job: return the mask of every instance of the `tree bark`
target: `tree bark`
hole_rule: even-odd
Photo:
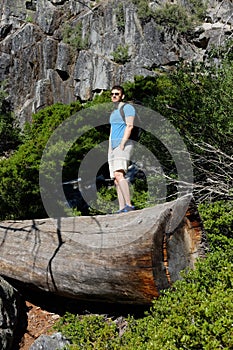
[[[180,277],[181,270],[194,267],[196,259],[205,255],[206,246],[205,237],[201,221],[196,208],[189,198],[184,197],[175,201],[128,213],[100,216],[87,217],[51,218],[37,220],[5,221],[0,223],[0,267],[1,275],[24,283],[29,286],[61,295],[78,299],[119,303],[148,304],[159,295],[160,290],[168,287]]]

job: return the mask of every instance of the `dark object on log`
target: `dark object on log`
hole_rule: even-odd
[[[149,304],[153,298],[158,297],[161,289],[167,288],[175,281],[180,278],[180,271],[186,268],[193,268],[197,258],[205,255],[206,244],[201,221],[195,206],[189,197],[183,197],[174,201],[141,210],[121,214],[87,217],[74,217],[54,219],[14,221],[5,221],[0,223],[0,271],[3,276],[23,282],[28,286],[55,293],[64,296],[84,300],[103,301],[107,302],[137,304]]]

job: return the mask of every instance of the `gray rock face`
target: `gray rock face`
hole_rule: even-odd
[[[26,309],[17,292],[12,286],[1,277],[0,278],[0,350],[15,350],[18,343],[22,335],[26,328]]]
[[[78,99],[85,101],[93,97],[95,93],[108,89],[114,84],[133,80],[136,75],[149,76],[155,76],[158,68],[169,68],[181,60],[186,61],[202,61],[207,51],[215,44],[221,43],[232,34],[232,21],[233,5],[231,1],[220,2],[216,0],[210,0],[205,22],[197,28],[192,38],[183,37],[157,25],[153,19],[146,23],[142,23],[138,16],[136,7],[130,2],[122,1],[122,6],[112,0],[104,1],[46,0],[17,1],[6,0],[0,4],[0,81],[8,80],[7,90],[13,109],[21,124],[31,120],[31,114],[48,105],[58,102],[69,103]],[[154,8],[164,1],[151,1],[150,6]]]
[[[36,340],[31,346],[29,349],[30,350],[42,350],[40,349],[47,350],[55,350],[64,349],[64,346],[70,344],[68,340],[63,337],[61,333],[54,333],[54,334],[50,336],[42,335],[38,338]]]

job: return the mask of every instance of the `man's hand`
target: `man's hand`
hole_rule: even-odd
[[[125,146],[125,142],[123,142],[123,139],[120,145],[120,149],[123,150],[124,150]]]

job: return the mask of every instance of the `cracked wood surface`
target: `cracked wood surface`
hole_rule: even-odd
[[[30,288],[34,288],[77,299],[99,301],[135,304],[149,304],[154,298],[158,297],[160,289],[168,288],[174,281],[180,278],[180,271],[188,267],[193,268],[197,258],[205,255],[204,233],[202,227],[201,221],[196,208],[189,198],[184,197],[174,201],[128,213],[89,217],[74,217],[54,219],[50,218],[37,220],[5,221],[0,223],[0,267],[1,275],[24,283]]]

